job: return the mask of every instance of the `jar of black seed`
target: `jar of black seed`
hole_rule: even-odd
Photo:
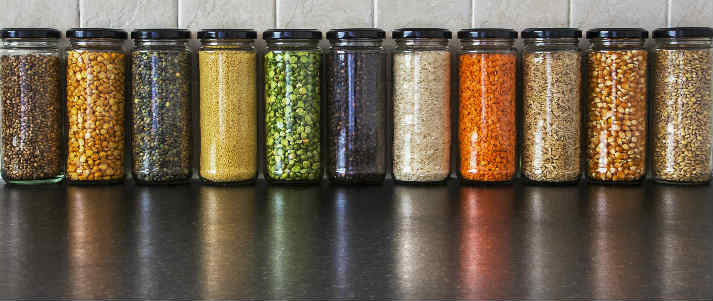
[[[321,31],[308,29],[274,29],[263,32],[263,39],[268,43],[264,57],[265,91],[264,124],[265,146],[265,179],[273,183],[284,183],[299,184],[318,183],[322,178],[320,113],[321,105],[320,89],[321,77],[321,52],[318,44],[322,36]]]
[[[192,53],[188,47],[191,32],[181,29],[140,29],[132,32],[131,36],[135,41],[135,47],[132,53],[131,73],[132,85],[131,119],[132,125],[132,173],[136,182],[146,184],[178,183],[188,181],[191,176],[191,101]]]
[[[330,181],[337,183],[353,184],[362,183],[370,184],[383,182],[385,174],[385,110],[386,106],[385,95],[385,86],[386,58],[382,43],[386,33],[382,29],[367,28],[365,29],[336,29],[328,32],[327,37],[331,45],[326,57],[327,97],[327,174]]]
[[[48,28],[5,28],[0,31],[3,43],[0,53],[0,95],[2,115],[0,125],[2,136],[2,177],[8,184],[35,184],[60,182],[64,177],[62,94],[62,73],[61,54],[56,44],[61,32]]]

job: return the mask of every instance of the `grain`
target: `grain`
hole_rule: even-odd
[[[257,107],[256,84],[256,55],[254,51],[227,50],[208,49],[199,52],[200,96],[200,123],[201,139],[200,174],[203,179],[214,182],[240,182],[253,179],[257,172]]]
[[[82,182],[91,181],[111,181],[124,179],[124,123],[126,55],[115,51],[101,51],[69,50],[67,54],[67,110],[69,127],[68,138],[67,173],[69,180]]]
[[[3,55],[0,59],[0,96],[2,100],[2,168],[3,178],[7,181],[19,181],[48,179],[61,176],[63,172],[62,124],[61,83],[61,65],[59,55],[29,54],[21,55]]]
[[[627,181],[636,181],[642,178],[645,172],[646,121],[647,73],[647,52],[643,50],[618,50],[614,51],[596,51],[588,54],[588,68],[587,135],[586,139],[587,157],[587,173],[591,180],[608,182]]]
[[[467,53],[459,55],[459,116],[458,129],[460,164],[460,175],[463,180],[485,182],[499,182],[511,180],[515,173],[516,139],[517,134],[515,117],[516,75],[516,55],[500,53]]]
[[[385,176],[385,93],[384,89],[385,79],[385,58],[383,52],[350,50],[329,52],[327,59],[327,125],[328,137],[327,141],[328,175],[332,181],[347,183],[367,183],[380,182]]]
[[[300,50],[290,51],[274,50],[266,53],[265,58],[265,145],[266,177],[271,180],[291,182],[314,182],[319,181],[321,176],[320,127],[320,80],[321,54],[317,51],[304,51]]]
[[[450,150],[451,138],[450,127],[451,123],[450,114],[450,53],[446,51],[409,51],[395,53],[393,57],[393,115],[394,121],[393,128],[393,174],[395,180],[406,182],[433,182],[445,180],[450,171]]]
[[[150,183],[176,182],[188,179],[191,174],[191,83],[192,57],[190,52],[179,50],[137,50],[132,52],[132,90],[133,94],[132,111],[132,139],[133,173],[136,181]]]
[[[579,177],[581,170],[580,166],[581,112],[580,107],[581,67],[581,54],[577,51],[538,51],[534,52],[526,52],[523,58],[523,131],[522,172],[525,177],[533,181],[550,182],[565,182],[576,181]]]
[[[710,180],[713,167],[713,53],[711,49],[657,49],[655,68],[655,93],[653,119],[653,175],[656,180],[675,182],[705,182]]]

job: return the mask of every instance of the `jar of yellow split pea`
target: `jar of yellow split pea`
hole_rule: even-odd
[[[127,39],[127,33],[121,30],[98,28],[75,28],[67,31],[66,35],[71,45],[67,52],[66,72],[67,88],[68,145],[67,160],[67,182],[85,184],[122,182],[125,176],[124,157],[124,122],[126,55],[122,49],[122,42]]]
[[[247,29],[207,29],[198,32],[197,36],[203,44],[198,53],[200,85],[200,177],[203,182],[215,184],[231,184],[251,182],[257,177],[257,110],[256,53],[254,44],[257,34],[255,30]]]

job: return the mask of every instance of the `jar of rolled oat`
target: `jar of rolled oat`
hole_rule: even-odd
[[[652,116],[652,176],[655,181],[684,184],[707,183],[711,179],[713,168],[713,28],[700,27],[659,28],[652,33],[656,41],[654,69],[654,89],[655,95]]]
[[[523,31],[522,36],[525,42],[522,59],[523,69],[523,114],[521,171],[524,178],[536,182],[559,183],[575,182],[580,179],[581,169],[580,159],[581,121],[580,91],[581,87],[581,53],[578,44],[583,32],[574,28],[531,28]]]
[[[392,31],[392,36],[396,41],[397,45],[393,53],[392,71],[393,83],[393,180],[401,182],[423,183],[444,181],[450,173],[451,117],[450,112],[450,53],[448,49],[448,42],[452,34],[449,30],[434,28],[403,28]]]
[[[76,28],[66,32],[72,46],[67,50],[66,75],[66,103],[68,127],[67,180],[72,183],[111,183],[122,182],[125,176],[124,153],[125,132],[124,125],[127,57],[121,46],[127,38],[127,33],[121,30],[97,28]]]
[[[507,182],[512,180],[516,170],[516,91],[517,51],[512,47],[518,33],[511,29],[477,28],[458,31],[461,48],[458,54],[458,143],[459,165],[458,172],[460,180],[468,182]]]
[[[586,171],[588,179],[593,182],[616,183],[632,183],[639,182],[645,174],[647,128],[646,130],[647,110],[647,50],[643,47],[648,34],[646,30],[635,28],[601,28],[588,31],[587,36],[592,44],[586,55],[587,61],[587,117],[586,121],[587,135],[585,139],[586,151]]]

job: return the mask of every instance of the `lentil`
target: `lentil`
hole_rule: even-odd
[[[647,52],[643,50],[602,50],[588,53],[588,96],[587,107],[588,113],[586,146],[587,144],[587,173],[593,181],[637,181],[645,174],[646,115],[647,77]]]
[[[256,83],[256,55],[254,51],[208,49],[199,53],[200,95],[200,119],[201,141],[200,174],[203,179],[214,182],[239,182],[253,179],[257,172],[257,108]]]
[[[68,179],[74,181],[104,181],[119,180],[124,177],[124,122],[126,57],[123,53],[115,51],[108,51],[69,50],[67,54],[67,109],[69,128],[67,164],[67,171]]]
[[[548,182],[567,182],[577,180],[580,174],[580,152],[581,126],[580,119],[581,56],[578,51],[537,51],[526,52],[523,58],[523,76],[524,82],[523,105],[523,137],[522,174],[530,180]]]
[[[383,53],[370,51],[341,51],[330,53],[327,58],[328,94],[327,114],[328,118],[328,168],[330,179],[341,182],[378,182],[383,179],[385,171],[385,93],[384,89],[385,77],[385,59]]]
[[[320,146],[320,71],[321,60],[319,51],[290,50],[292,51],[272,50],[265,54],[265,99],[266,103],[265,112],[265,148],[266,176],[272,180],[301,182],[304,181],[318,181],[321,175]]]
[[[2,168],[3,178],[7,181],[15,181],[38,180],[61,177],[63,172],[62,124],[61,91],[61,63],[58,55],[33,54],[22,54],[20,55],[1,55],[0,60],[0,96],[2,100]]]
[[[471,181],[510,181],[515,171],[515,145],[516,141],[515,112],[515,93],[516,55],[512,54],[492,53],[464,53],[459,56],[459,127],[458,131],[460,160],[460,174],[463,179]]]
[[[713,167],[713,80],[713,52],[709,49],[657,49],[655,65],[655,94],[653,118],[653,174],[655,179],[674,182],[704,182],[710,180]]]
[[[411,51],[395,53],[393,57],[393,132],[393,172],[395,180],[406,182],[431,182],[444,180],[450,172],[450,147],[451,141],[450,124],[450,53],[446,51]]]

